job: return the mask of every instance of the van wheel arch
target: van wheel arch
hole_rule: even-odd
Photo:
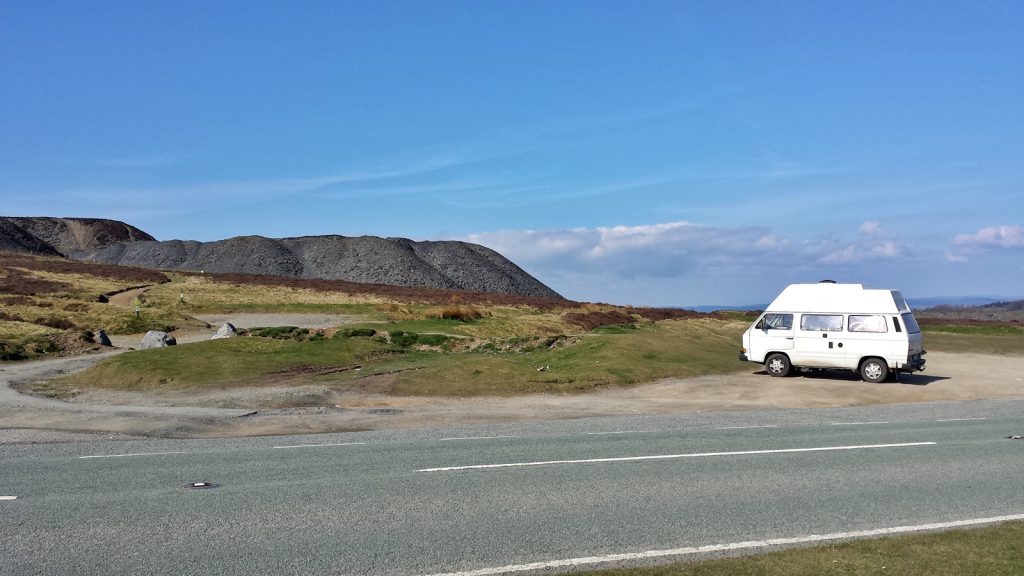
[[[884,381],[888,378],[890,371],[887,363],[883,358],[875,357],[865,357],[860,362],[858,371],[862,379],[867,382],[874,383],[879,383]]]
[[[790,374],[792,370],[792,365],[790,359],[786,354],[779,352],[772,352],[767,355],[765,362],[765,368],[768,374],[774,377],[784,377]]]

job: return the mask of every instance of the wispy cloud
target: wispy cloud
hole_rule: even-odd
[[[489,246],[532,268],[555,274],[569,272],[602,276],[611,274],[627,277],[669,277],[686,275],[697,269],[752,268],[763,269],[778,266],[814,265],[824,268],[905,257],[911,253],[909,246],[895,239],[877,238],[858,238],[844,242],[833,239],[806,241],[784,238],[763,226],[727,228],[678,221],[648,225],[536,230],[506,230],[468,235],[466,239]]]
[[[958,234],[951,241],[954,246],[977,247],[1011,248],[1024,246],[1024,227],[1017,225],[1002,225],[983,228],[972,234]]]
[[[1017,225],[1001,225],[985,227],[973,233],[964,233],[958,234],[949,241],[953,248],[945,253],[948,262],[955,263],[965,263],[970,261],[972,257],[987,251],[997,251],[1024,247],[1024,227]]]

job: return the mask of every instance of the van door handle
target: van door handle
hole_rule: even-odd
[[[793,337],[786,337],[787,340],[792,340],[795,338]]]

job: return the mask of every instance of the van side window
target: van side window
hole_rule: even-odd
[[[842,331],[843,323],[843,315],[805,314],[801,316],[800,330],[811,331]]]
[[[888,331],[884,316],[880,315],[850,315],[848,318],[848,330],[851,332],[860,332],[883,333]]]
[[[899,319],[899,317],[895,316],[892,317],[892,318],[896,333],[897,332],[902,332],[901,325]]]
[[[768,330],[788,330],[792,329],[793,323],[793,314],[778,314],[770,313],[765,315],[756,327],[759,329]]]

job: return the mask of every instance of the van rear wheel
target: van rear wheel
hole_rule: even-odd
[[[787,356],[779,353],[769,355],[765,363],[766,370],[772,377],[783,377],[788,375],[791,370],[791,364]]]
[[[860,370],[860,375],[865,382],[877,383],[885,381],[888,377],[889,373],[889,369],[886,363],[880,359],[876,358],[868,358],[861,363]]]

